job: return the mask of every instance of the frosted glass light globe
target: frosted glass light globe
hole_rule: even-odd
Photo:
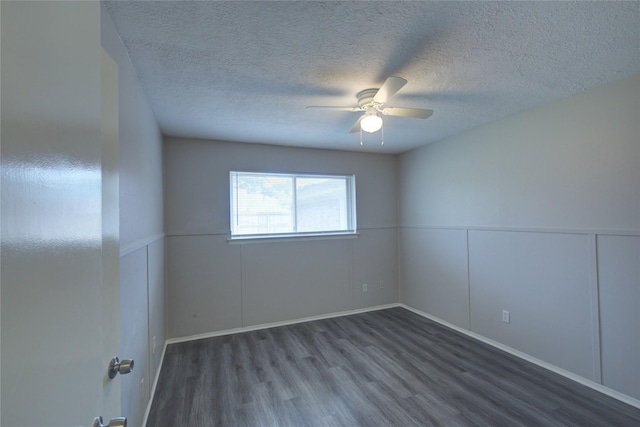
[[[360,125],[363,131],[371,133],[375,132],[381,129],[382,125],[382,118],[375,114],[371,114],[366,116],[361,120]]]

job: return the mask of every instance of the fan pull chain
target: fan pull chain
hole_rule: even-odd
[[[384,145],[384,121],[381,126],[381,145]]]
[[[362,127],[360,127],[360,145],[363,145],[363,140]]]

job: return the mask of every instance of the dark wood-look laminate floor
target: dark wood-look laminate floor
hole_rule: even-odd
[[[442,326],[402,308],[385,310],[168,345],[146,427],[263,426],[623,426],[640,426],[640,410]]]

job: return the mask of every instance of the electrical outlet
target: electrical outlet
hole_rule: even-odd
[[[379,289],[383,289],[384,287],[384,280],[380,280]]]
[[[507,310],[502,310],[502,321],[506,323],[510,323],[510,312]]]
[[[363,292],[367,292],[368,290],[368,286],[367,284],[363,284],[362,287]]]

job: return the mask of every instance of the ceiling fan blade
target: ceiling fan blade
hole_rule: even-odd
[[[350,132],[351,133],[359,132],[361,128],[360,125],[360,123],[365,116],[366,115],[364,115],[359,118],[351,129]]]
[[[373,101],[378,103],[383,104],[400,90],[403,86],[407,84],[407,80],[400,77],[392,76],[387,78],[387,79],[383,85],[378,91],[374,97]]]
[[[359,107],[352,107],[332,106],[307,106],[306,109],[328,110],[341,111],[347,111],[354,112],[361,111],[363,110]]]
[[[394,107],[388,107],[381,110],[382,114],[386,115],[416,118],[425,119],[429,117],[433,114],[433,110],[427,109],[410,108]]]

